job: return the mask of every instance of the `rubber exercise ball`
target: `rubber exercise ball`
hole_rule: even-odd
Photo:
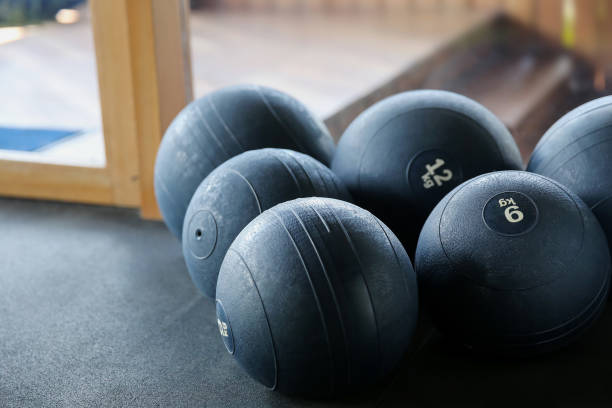
[[[425,223],[418,242],[415,261],[421,296],[435,323],[441,331],[458,342],[478,351],[495,353],[526,354],[553,350],[569,343],[585,331],[597,317],[604,307],[610,285],[610,259],[604,233],[592,212],[580,198],[565,187],[549,178],[527,172],[505,171],[486,174],[461,184],[446,196],[435,208]]]
[[[612,95],[594,100],[579,107],[559,119],[545,134],[537,145],[530,159],[527,170],[550,177],[571,189],[589,206],[599,220],[608,238],[609,245],[612,250]]]
[[[421,227],[426,217],[440,199],[453,188],[465,180],[484,173],[497,170],[522,169],[522,163],[519,151],[511,135],[502,123],[488,110],[476,102],[463,96],[445,91],[429,90],[420,90],[402,93],[385,99],[369,108],[356,118],[341,137],[332,164],[332,169],[345,183],[357,204],[371,211],[382,219],[399,237],[407,248],[413,250]]]
[[[181,111],[168,128],[160,145],[155,166],[154,184],[157,201],[166,224],[175,236],[181,237],[185,212],[193,194],[200,183],[212,170],[228,159],[245,151],[267,147],[278,147],[301,151],[328,165],[333,154],[334,142],[323,124],[300,102],[288,95],[275,90],[254,85],[241,85],[220,89],[191,103]]]
[[[251,376],[266,386],[284,393],[317,396],[330,395],[375,382],[385,376],[400,360],[411,340],[417,317],[417,290],[415,276],[409,257],[393,233],[370,213],[352,204],[330,198],[301,198],[278,205],[262,213],[245,228],[231,245],[221,267],[217,287],[217,323],[226,348]]]
[[[189,205],[185,218],[182,243],[184,256],[192,279],[198,288],[208,296],[214,298],[217,278],[222,261],[231,243],[245,226],[263,211],[277,204],[297,198],[314,196],[335,198],[350,201],[350,196],[346,189],[329,168],[307,155],[283,149],[262,149],[245,152],[227,161],[210,173],[197,189]]]

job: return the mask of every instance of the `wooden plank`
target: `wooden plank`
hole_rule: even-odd
[[[98,70],[98,79],[107,162],[113,190],[113,204],[137,207],[140,201],[138,147],[134,87],[134,80],[132,72],[132,53],[130,39],[130,29],[127,10],[128,0],[92,0],[90,4]]]
[[[504,0],[470,0],[470,4],[473,8],[480,9],[498,9],[504,6]]]
[[[404,11],[408,9],[409,5],[407,0],[384,0],[385,8],[386,11],[392,13],[400,11]]]
[[[190,44],[189,9],[189,0],[153,0],[153,23],[158,86],[160,94],[164,96],[160,100],[160,114],[163,132],[181,109],[193,99],[191,55]]]
[[[130,21],[140,20],[147,23],[149,27],[140,27],[140,33],[133,33],[133,56],[135,75],[138,79],[136,86],[137,116],[139,143],[141,210],[142,217],[157,219],[161,218],[154,192],[154,167],[157,150],[166,129],[183,107],[193,99],[189,19],[189,0],[152,0],[152,8],[150,13],[143,10],[140,14],[141,5],[130,3]],[[142,50],[147,55],[139,56],[136,49]]]
[[[597,22],[598,0],[582,0],[576,1],[574,10],[575,16],[574,28],[575,32],[575,41],[574,46],[577,51],[590,57],[598,57],[601,42],[606,40],[599,37],[598,32],[599,27]]]
[[[130,58],[133,82],[134,114],[135,129],[138,144],[137,161],[139,168],[140,196],[139,200],[141,209],[145,207],[145,216],[155,215],[156,208],[153,187],[153,178],[154,156],[163,133],[161,124],[159,86],[157,78],[158,67],[155,52],[153,6],[153,1],[134,1],[127,4],[127,18],[129,22]]]
[[[428,81],[436,69],[451,61],[456,51],[465,48],[466,39],[473,38],[494,38],[492,34],[495,22],[495,12],[490,12],[483,15],[481,19],[472,21],[471,25],[466,25],[463,29],[437,42],[436,46],[428,49],[427,53],[421,54],[413,60],[408,62],[403,69],[386,82],[380,83],[366,94],[354,99],[343,107],[325,119],[325,123],[335,140],[339,139],[341,135],[351,122],[363,111],[377,102],[396,93],[414,89],[432,88],[441,89],[445,88]],[[419,15],[418,18],[424,19],[423,15]],[[455,18],[453,14],[447,14]]]
[[[144,218],[160,218],[153,187],[153,176],[156,153],[164,131],[175,116],[186,103],[192,99],[191,70],[187,21],[189,10],[187,0],[93,0],[91,4],[96,52],[98,60],[99,82],[108,165],[112,181],[115,205],[139,205]]]
[[[561,41],[562,37],[562,29],[563,25],[562,10],[563,2],[556,0],[541,0],[536,3],[537,21],[536,20],[537,29],[549,38],[555,41]]]
[[[535,24],[535,10],[537,3],[532,0],[503,0],[503,6],[508,13],[518,20],[525,24]]]
[[[0,160],[0,195],[41,199],[48,199],[99,204],[114,204],[114,195],[109,175],[107,169],[78,167],[5,160]]]

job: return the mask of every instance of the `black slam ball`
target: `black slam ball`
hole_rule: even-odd
[[[352,204],[330,198],[302,198],[277,205],[261,214],[244,229],[232,244],[222,264],[217,285],[217,323],[226,348],[251,376],[269,388],[290,394],[325,396],[377,381],[386,375],[397,364],[410,342],[417,318],[417,295],[416,278],[409,258],[399,241],[387,227],[370,213]]]
[[[189,272],[196,286],[207,296],[214,298],[217,278],[222,261],[231,243],[245,226],[263,211],[283,202],[298,198],[315,196],[335,198],[350,201],[350,197],[346,189],[329,168],[307,155],[283,149],[261,149],[243,153],[229,160],[211,172],[196,190],[186,213],[182,241],[184,255]]]
[[[612,95],[594,100],[579,107],[562,117],[544,135],[536,147],[530,159],[527,170],[550,177],[566,186],[578,195],[591,209],[600,222],[607,235],[610,249],[612,249]]]
[[[593,213],[581,199],[561,184],[540,175],[516,171],[503,171],[483,175],[466,182],[454,189],[437,205],[425,223],[418,242],[415,261],[421,297],[440,330],[460,343],[478,351],[506,354],[535,353],[555,349],[567,344],[582,334],[597,317],[605,305],[610,279],[610,262],[605,235]]]
[[[332,162],[332,169],[345,183],[357,204],[371,211],[382,219],[399,237],[407,248],[413,250],[421,227],[426,217],[440,199],[453,188],[465,180],[490,171],[523,169],[519,151],[511,135],[502,123],[488,110],[476,102],[460,95],[444,91],[421,90],[402,93],[385,99],[366,110],[349,126],[341,138]]]
[[[253,85],[243,85],[223,88],[191,103],[181,111],[168,128],[160,145],[155,165],[154,184],[157,201],[164,219],[171,232],[180,239],[186,210],[193,194],[200,183],[212,170],[228,159],[245,151],[268,147],[286,148],[303,152],[328,165],[334,152],[334,142],[323,124],[311,114],[305,106],[290,96],[275,90]]]

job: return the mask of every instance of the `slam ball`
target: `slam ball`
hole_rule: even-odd
[[[351,200],[349,194],[331,170],[316,160],[306,155],[283,149],[263,149],[245,152],[225,162],[210,173],[197,189],[189,205],[185,218],[182,241],[184,256],[192,279],[198,288],[206,295],[214,298],[218,273],[223,259],[231,243],[245,226],[263,211],[277,204],[297,198],[315,196],[336,198],[344,200]]]
[[[423,222],[431,210],[443,196],[460,183],[477,175],[491,171],[523,168],[519,151],[511,135],[502,123],[489,111],[475,101],[454,93],[432,90],[422,90],[402,93],[385,99],[366,110],[351,124],[340,139],[332,164],[332,169],[344,182],[358,204],[382,218],[408,247],[413,247]]]
[[[530,159],[527,170],[550,177],[566,186],[580,197],[592,210],[600,222],[607,235],[610,248],[612,249],[612,95],[594,100],[579,107],[562,117],[548,130],[537,145]]]
[[[478,351],[506,353],[529,353],[547,351],[566,345],[585,331],[603,309],[608,292],[610,277],[610,261],[605,236],[593,213],[579,197],[560,184],[546,177],[526,172],[506,171],[487,174],[465,182],[447,195],[435,208],[425,223],[418,242],[415,261],[421,296],[440,330],[457,341]]]
[[[166,224],[175,236],[181,237],[185,212],[192,196],[199,184],[212,170],[228,159],[245,151],[268,147],[288,148],[306,153],[327,165],[331,161],[335,143],[322,123],[313,116],[304,105],[288,95],[275,90],[253,85],[241,85],[221,89],[191,103],[181,111],[171,124],[165,134],[158,151],[155,168],[154,184],[157,201]]]
[[[231,245],[221,267],[217,287],[217,323],[226,348],[252,377],[268,387],[285,393],[323,396],[376,381],[387,374],[399,361],[410,342],[417,318],[417,292],[415,274],[405,250],[391,231],[370,213],[352,204],[330,198],[302,198],[277,205],[262,213],[245,228]]]

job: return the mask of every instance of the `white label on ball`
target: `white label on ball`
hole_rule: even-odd
[[[487,226],[494,231],[504,235],[517,235],[525,233],[531,230],[537,222],[539,215],[535,202],[529,197],[523,193],[514,191],[515,192],[502,192],[490,198],[483,209],[483,218]]]
[[[217,319],[218,326],[220,334],[224,337],[228,337],[227,326],[227,324],[219,319]]]
[[[437,158],[433,164],[425,164],[426,173],[421,176],[423,183],[423,188],[428,189],[436,185],[439,187],[443,185],[445,181],[446,182],[451,180],[453,176],[452,170],[448,169],[442,169],[440,174],[436,173],[439,168],[445,165],[445,161],[441,158]]]
[[[505,199],[503,198],[498,200],[499,206],[501,208],[506,207],[505,212],[504,210],[504,215],[508,222],[515,223],[520,222],[525,218],[523,213],[516,204],[514,198],[509,198]]]

